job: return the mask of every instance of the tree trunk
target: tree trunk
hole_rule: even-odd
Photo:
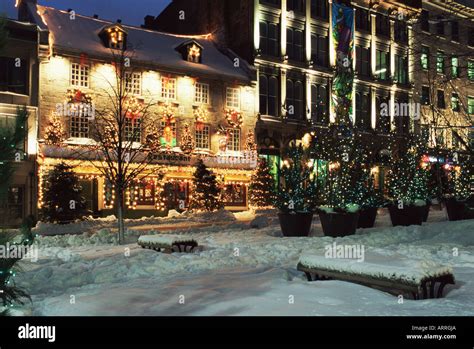
[[[117,211],[118,233],[118,240],[120,245],[124,244],[125,240],[125,229],[124,225],[123,208],[124,204],[123,197],[123,191],[122,186],[117,186],[116,197],[117,195]]]

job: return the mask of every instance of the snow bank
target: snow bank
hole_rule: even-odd
[[[364,275],[375,278],[393,280],[408,284],[419,284],[423,280],[427,278],[436,277],[453,273],[452,267],[446,266],[442,266],[433,261],[405,261],[412,265],[409,267],[398,266],[393,263],[388,264],[362,262],[352,259],[344,259],[328,258],[321,256],[305,254],[300,257],[299,263],[305,267],[339,272],[351,275]]]
[[[126,227],[133,227],[145,225],[153,225],[168,224],[178,222],[208,223],[227,222],[235,222],[236,218],[233,213],[225,210],[221,210],[214,212],[201,212],[197,213],[189,212],[185,212],[181,214],[177,211],[171,210],[167,217],[143,217],[139,219],[125,219],[125,223]],[[74,222],[74,223],[60,225],[56,224],[42,222],[38,222],[33,232],[39,235],[49,236],[52,235],[79,234],[96,231],[103,228],[116,228],[117,220],[115,216],[112,215],[102,218],[85,217],[84,220]]]

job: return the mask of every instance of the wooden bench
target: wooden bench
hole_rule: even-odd
[[[139,237],[138,241],[138,245],[144,248],[148,249],[152,249],[159,252],[166,253],[180,252],[183,253],[191,253],[195,251],[199,244],[194,240],[187,237],[183,237],[170,235],[145,235]]]
[[[362,285],[386,292],[396,296],[402,295],[415,300],[435,298],[442,298],[444,287],[448,284],[455,284],[454,277],[450,268],[442,267],[434,271],[433,275],[423,275],[423,273],[415,277],[402,277],[382,271],[381,273],[376,275],[366,274],[361,271],[353,270],[350,267],[345,270],[337,270],[329,266],[330,263],[323,257],[312,258],[312,263],[305,263],[309,259],[302,256],[297,266],[297,270],[304,272],[308,281],[327,280],[336,280],[345,281]],[[344,264],[344,260],[338,259],[335,267],[339,267]],[[317,258],[325,259],[325,261],[318,267]],[[371,267],[376,267],[376,264],[371,264]],[[398,271],[404,270],[398,267]],[[385,265],[380,268],[385,269]]]

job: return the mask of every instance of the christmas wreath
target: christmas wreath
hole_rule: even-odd
[[[226,109],[225,112],[225,116],[228,123],[231,127],[236,128],[241,127],[243,123],[243,117],[241,112],[237,111],[234,109]]]

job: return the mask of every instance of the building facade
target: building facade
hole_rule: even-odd
[[[100,114],[110,106],[111,100],[106,97],[114,91],[116,72],[114,56],[127,50],[134,72],[126,76],[125,89],[131,101],[149,106],[148,111],[158,128],[153,130],[143,123],[140,116],[131,113],[126,128],[133,136],[132,142],[143,145],[149,137],[155,137],[158,144],[151,163],[125,194],[128,218],[159,214],[160,197],[158,188],[163,172],[166,185],[166,203],[169,208],[185,209],[189,203],[191,190],[190,186],[196,163],[200,159],[213,170],[224,189],[223,199],[227,209],[244,210],[247,206],[247,186],[256,163],[256,154],[253,148],[256,118],[255,73],[245,61],[231,52],[217,47],[211,35],[172,35],[124,25],[38,5],[33,1],[26,1],[20,9],[25,19],[34,23],[48,33],[48,55],[40,65],[39,78],[40,89],[39,96],[39,206],[42,205],[42,181],[52,167],[62,161],[72,165],[80,178],[88,210],[95,216],[113,214],[115,196],[112,183],[108,183],[99,167],[88,154],[77,156],[83,147],[99,141],[91,126],[90,111]],[[60,144],[52,144],[46,140],[54,122],[59,120],[58,128],[64,129],[64,138]],[[183,140],[184,135],[192,136],[194,147],[185,151]],[[72,108],[77,113],[62,113]],[[88,104],[85,113],[82,104]]]
[[[414,82],[416,94],[416,101],[421,104],[421,113],[419,122],[420,130],[431,149],[431,161],[439,161],[443,163],[458,162],[456,158],[452,160],[448,153],[457,153],[459,157],[472,153],[474,103],[474,8],[463,5],[463,2],[423,1],[423,8],[418,21],[414,27],[415,32],[412,50],[416,56],[416,61],[413,69],[416,76]]]
[[[24,219],[31,215],[36,216],[37,188],[36,171],[38,114],[38,91],[39,59],[38,54],[41,50],[40,35],[36,26],[19,22],[15,20],[5,20],[5,29],[8,35],[4,48],[0,48],[0,129],[14,127],[18,109],[25,108],[28,114],[27,137],[18,147],[17,156],[13,165],[15,170],[12,182],[9,189],[7,202],[0,209],[0,227],[11,227],[20,225]]]
[[[259,152],[278,162],[282,151],[289,142],[311,131],[316,135],[336,119],[332,98],[336,61],[336,53],[334,33],[336,23],[331,0],[263,0],[217,1],[211,0],[191,1],[175,0],[157,17],[145,17],[145,28],[181,33],[206,31],[215,33],[218,38],[238,54],[253,63],[258,73],[258,111],[257,136]],[[398,113],[397,105],[409,106],[416,101],[414,82],[416,78],[413,69],[416,57],[409,48],[413,41],[413,21],[421,10],[421,1],[340,1],[354,8],[354,38],[353,67],[355,74],[352,103],[352,121],[375,144],[382,144],[389,130],[394,130],[401,135],[415,130],[415,119],[410,109],[405,113]],[[179,13],[186,13],[186,20],[179,20]],[[383,183],[383,169],[378,170]]]

